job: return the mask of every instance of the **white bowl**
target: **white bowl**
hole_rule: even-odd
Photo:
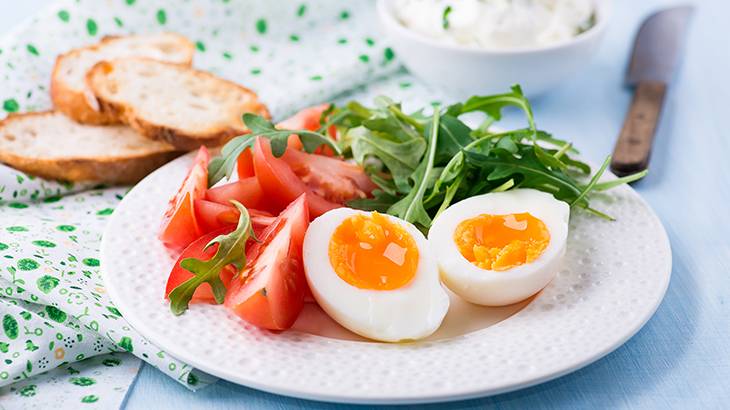
[[[509,50],[492,50],[466,46],[447,44],[413,31],[402,25],[395,16],[394,9],[395,2],[391,0],[377,0],[377,10],[381,26],[388,37],[397,55],[411,73],[430,85],[440,87],[452,95],[463,97],[507,92],[512,85],[520,84],[527,96],[535,96],[555,87],[588,65],[602,38],[610,15],[610,0],[596,0],[596,24],[587,31],[567,41],[547,46]]]

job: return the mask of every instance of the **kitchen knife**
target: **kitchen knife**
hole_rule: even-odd
[[[634,96],[612,156],[611,169],[615,175],[623,176],[645,170],[648,165],[651,149],[668,85],[680,60],[683,38],[693,11],[692,6],[682,6],[656,12],[644,21],[636,37],[632,55],[626,76],[626,84],[634,89]]]

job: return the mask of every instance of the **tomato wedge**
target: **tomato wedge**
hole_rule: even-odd
[[[294,115],[276,125],[277,129],[306,130],[314,131],[320,129],[320,120],[323,112],[328,109],[329,104],[323,104],[306,108],[298,112]],[[237,172],[240,179],[251,177],[255,175],[253,160],[253,156],[250,148],[246,148],[239,156],[237,160]],[[299,138],[296,134],[292,134],[288,140],[288,149],[302,150],[303,146]],[[315,150],[315,153],[331,156],[335,154],[331,147],[321,146]],[[327,130],[330,136],[335,139],[337,138],[337,128],[333,125]]]
[[[240,278],[236,277],[232,280],[225,299],[225,305],[234,313],[248,322],[258,327],[273,330],[283,330],[292,326],[302,309],[308,289],[303,269],[302,256],[303,237],[309,222],[307,199],[305,195],[301,195],[284,210],[262,234],[259,243],[254,243],[247,253],[248,263]]]
[[[278,123],[276,127],[280,129],[299,130],[316,130],[320,128],[320,120],[322,115],[328,108],[330,104],[323,104],[306,108],[301,110],[292,116]]]
[[[215,202],[226,205],[230,205],[230,200],[236,200],[247,208],[259,208],[263,194],[257,178],[253,177],[246,178],[208,189],[206,193],[206,199]]]
[[[236,226],[229,226],[206,234],[198,238],[185,248],[176,261],[170,273],[165,290],[165,298],[168,298],[169,293],[176,287],[194,276],[192,273],[184,269],[180,266],[180,262],[184,259],[189,258],[195,258],[205,260],[210,259],[216,252],[218,245],[216,244],[204,251],[203,250],[208,243],[216,237],[223,234],[227,234],[234,230]],[[204,283],[195,290],[190,303],[214,303],[215,299],[211,287],[208,283]],[[226,287],[230,286],[230,283],[235,271],[232,267],[225,267],[221,273],[221,279]]]
[[[160,236],[161,241],[169,248],[182,249],[202,235],[197,222],[194,210],[194,201],[205,196],[208,175],[207,168],[210,156],[206,148],[201,146],[186,177],[177,193],[171,200],[164,216]]]
[[[328,211],[343,206],[340,204],[329,201],[323,197],[317,195],[296,175],[288,164],[280,158],[275,158],[272,153],[269,142],[265,138],[258,137],[254,146],[254,164],[256,175],[263,190],[268,208],[277,208],[282,209],[302,194],[307,194],[307,201],[309,208],[310,216],[314,218]]]
[[[310,154],[301,151],[287,150],[281,159],[289,165],[292,170],[309,188],[314,194],[334,203],[343,204],[350,200],[369,196],[376,187],[360,166],[335,158],[322,155]]]
[[[224,205],[219,203],[201,199],[194,202],[196,218],[202,231],[206,233],[220,229],[225,227],[236,226],[239,220],[240,212],[232,205]],[[248,209],[248,211],[254,231],[257,235],[274,222],[275,218],[267,212],[254,209]]]
[[[321,125],[320,120],[324,112],[329,108],[330,104],[319,105],[303,109],[291,117],[277,124],[277,128],[281,129],[302,130],[307,130],[314,131],[319,129]],[[303,146],[298,136],[294,134],[288,139],[288,147],[302,150]],[[322,146],[315,150],[315,153],[332,156],[334,153],[330,147]],[[337,139],[337,131],[335,125],[329,127],[328,132],[331,137]]]
[[[243,179],[255,176],[252,153],[250,148],[246,148],[239,156],[237,159],[237,172],[239,179]]]

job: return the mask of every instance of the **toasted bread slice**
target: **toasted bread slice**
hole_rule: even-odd
[[[0,161],[16,169],[46,178],[73,181],[92,181],[115,184],[127,184],[136,182],[160,166],[181,154],[168,144],[147,139],[127,126],[102,126],[82,125],[57,112],[43,112],[13,115],[0,122]]]
[[[118,118],[98,110],[98,105],[95,98],[86,85],[86,73],[99,61],[136,56],[151,58],[178,64],[189,66],[192,61],[195,46],[187,39],[180,35],[171,33],[148,34],[117,37],[105,37],[99,43],[85,47],[72,50],[59,56],[56,61],[51,80],[51,97],[55,108],[78,122],[90,124],[111,124],[119,122]]]
[[[97,98],[103,112],[118,116],[121,120],[149,138],[167,142],[179,149],[191,150],[203,145],[211,147],[221,145],[231,138],[246,132],[241,114],[249,112],[269,117],[268,111],[251,90],[209,73],[178,65],[142,58],[130,58],[101,62],[90,70],[87,76],[87,82]]]

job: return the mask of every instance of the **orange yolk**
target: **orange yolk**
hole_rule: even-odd
[[[419,251],[413,238],[405,229],[379,213],[375,212],[370,215],[354,215],[344,220],[336,229],[330,240],[328,253],[331,265],[339,277],[351,285],[361,289],[378,290],[391,290],[400,288],[410,282],[416,274],[419,260]]]
[[[497,215],[483,214],[473,218],[462,221],[457,227],[454,234],[454,240],[461,254],[469,261],[478,267],[486,270],[505,271],[517,266],[532,262],[540,256],[549,244],[550,234],[545,224],[539,219],[528,213]]]

